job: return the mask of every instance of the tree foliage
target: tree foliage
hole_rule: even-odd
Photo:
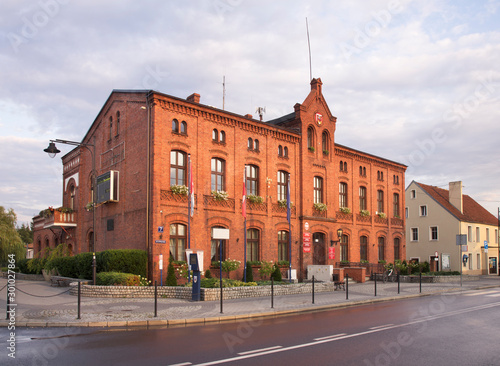
[[[21,226],[17,228],[17,232],[18,232],[22,241],[25,245],[33,243],[33,222],[32,222],[28,225],[23,223]]]
[[[11,254],[15,254],[16,261],[25,258],[26,251],[21,238],[16,228],[17,217],[13,209],[5,210],[4,206],[0,206],[0,263],[3,265],[7,263],[8,255]]]

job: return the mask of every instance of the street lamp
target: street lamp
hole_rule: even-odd
[[[330,244],[331,248],[332,246],[337,244],[340,243],[342,237],[343,231],[340,227],[337,231],[338,240],[337,241],[331,240]]]
[[[93,284],[96,285],[96,259],[95,255],[96,241],[96,221],[95,208],[96,200],[97,178],[95,162],[95,136],[93,143],[87,143],[56,139],[57,140],[50,140],[49,146],[43,150],[53,159],[60,150],[56,148],[55,142],[59,143],[64,144],[81,147],[85,147],[91,154],[92,158],[92,174],[93,178],[92,201],[92,211],[93,223],[92,232],[93,232],[91,245],[93,254],[92,266],[93,270]]]

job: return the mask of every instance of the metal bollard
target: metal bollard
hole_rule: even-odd
[[[155,279],[155,289],[154,293],[155,295],[154,312],[154,317],[157,317],[157,282]]]
[[[8,288],[7,286],[7,290],[6,292],[7,296],[7,300],[6,315],[6,320],[9,320],[10,301],[9,292],[8,293]]]
[[[78,314],[77,319],[81,319],[81,283],[82,282],[78,281]]]
[[[419,277],[419,290],[421,294],[422,291],[422,272],[420,272]]]
[[[398,294],[400,294],[400,275],[399,271],[397,275],[398,285]]]
[[[315,278],[313,275],[312,280],[312,304],[314,304],[314,297],[315,293],[314,292],[315,282]]]
[[[271,281],[271,308],[273,308],[274,302],[274,279],[272,276]]]
[[[375,273],[374,289],[374,296],[377,296],[377,274]]]

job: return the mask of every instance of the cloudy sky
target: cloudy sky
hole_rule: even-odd
[[[338,143],[408,165],[406,185],[413,180],[447,189],[449,181],[463,180],[464,191],[495,215],[500,204],[500,126],[500,0],[375,0],[323,1],[197,0],[189,1],[3,0],[0,5],[0,205],[16,210],[19,224],[28,221],[43,208],[60,205],[62,200],[62,168],[60,158],[50,159],[43,151],[51,138],[81,141],[112,89],[152,89],[184,98],[195,92],[201,94],[201,103],[222,108],[222,78],[226,78],[226,110],[240,114],[255,113],[256,106],[266,107],[265,121],[293,112],[293,104],[303,102],[310,89],[306,16],[309,25],[313,77],[322,77],[324,95],[332,112],[338,119],[335,139]],[[71,147],[60,145],[65,154]]]

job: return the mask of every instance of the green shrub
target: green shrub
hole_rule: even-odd
[[[166,286],[177,286],[177,280],[175,274],[175,269],[174,269],[172,257],[170,257],[167,272],[166,282]]]
[[[46,263],[46,259],[44,258],[34,258],[29,260],[27,265],[28,269],[28,274],[42,274],[42,271]]]
[[[132,274],[128,273],[114,272],[101,272],[96,274],[96,284],[103,286],[140,286],[140,279],[139,275]]]
[[[275,280],[273,281],[280,282],[282,281],[282,276],[281,271],[279,266],[275,264],[274,266],[274,270],[271,275],[271,278]]]
[[[99,271],[110,272],[117,272],[130,273],[147,277],[147,254],[145,250],[127,249],[119,249],[117,250],[107,250],[96,254],[96,259],[98,263]]]
[[[205,278],[212,278],[211,272],[210,269],[207,269],[205,272]]]
[[[230,287],[256,286],[257,286],[257,282],[246,282],[246,283],[242,281],[223,278],[222,280],[223,284],[223,287],[229,288]],[[203,278],[200,282],[200,287],[205,288],[219,288],[220,286],[220,279],[216,278]],[[189,284],[190,286],[193,284]]]
[[[251,262],[247,262],[246,267],[246,282],[252,282],[254,281],[253,276],[253,272],[252,267],[250,263]]]
[[[22,259],[17,261],[17,265],[19,268],[21,273],[28,274],[28,263],[30,259],[24,258]]]
[[[274,270],[274,265],[270,262],[262,261],[261,264],[261,268],[258,270],[260,275],[262,279],[266,279],[267,277],[268,276],[272,274]]]
[[[75,257],[61,257],[55,258],[51,261],[52,268],[56,269],[60,276],[74,278],[78,278],[78,273],[76,265],[76,261]]]

